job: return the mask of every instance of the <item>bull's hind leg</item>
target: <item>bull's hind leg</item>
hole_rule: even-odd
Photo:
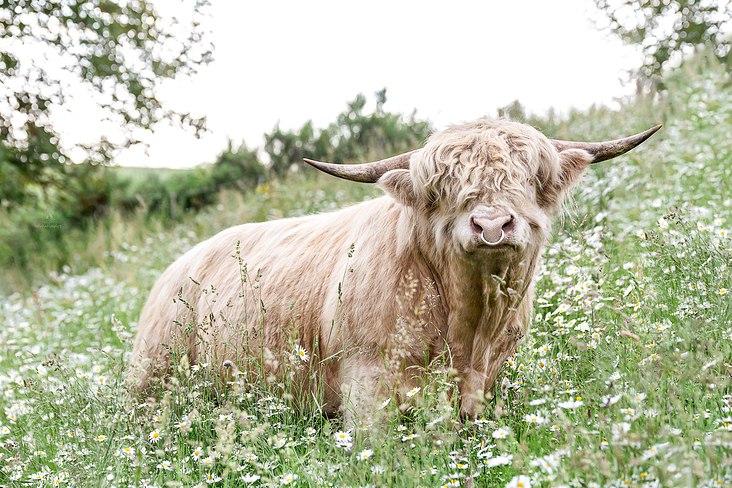
[[[127,376],[127,383],[131,391],[135,393],[147,393],[156,378],[161,378],[170,373],[174,355],[180,359],[185,355],[190,363],[195,363],[198,358],[197,337],[197,325],[195,325],[195,315],[181,317],[190,323],[190,327],[186,329],[179,325],[187,322],[168,320],[161,318],[156,320],[140,321],[139,329],[130,359],[130,366]]]
[[[344,375],[341,391],[343,400],[341,406],[344,419],[344,428],[348,430],[353,429],[360,424],[368,424],[375,416],[377,408],[383,399],[380,395],[384,393],[385,389],[382,384],[382,380],[384,373],[383,366],[370,360],[364,361],[357,358],[347,358],[343,373]]]

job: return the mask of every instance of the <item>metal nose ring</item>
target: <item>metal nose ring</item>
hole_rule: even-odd
[[[481,232],[481,239],[486,245],[493,246],[500,244],[504,239],[505,237],[505,233],[503,229],[501,229],[501,234],[499,239],[495,242],[489,242],[485,239],[484,232],[485,231]]]

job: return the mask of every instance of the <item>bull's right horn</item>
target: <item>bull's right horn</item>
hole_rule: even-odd
[[[593,157],[592,164],[611,159],[623,154],[629,151],[642,143],[650,137],[662,127],[662,124],[638,134],[621,139],[603,142],[579,142],[555,140],[550,140],[554,147],[559,152],[569,149],[583,149],[590,153]]]
[[[351,181],[367,183],[375,183],[385,173],[394,169],[409,169],[411,156],[421,150],[417,149],[403,154],[375,162],[359,164],[345,165],[320,162],[308,159],[303,160],[310,165],[328,174]]]

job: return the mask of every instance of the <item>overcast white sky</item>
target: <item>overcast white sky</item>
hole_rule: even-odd
[[[161,126],[149,140],[148,156],[140,147],[127,150],[116,159],[120,165],[182,168],[213,161],[230,137],[237,144],[243,140],[251,147],[262,145],[262,135],[279,122],[284,129],[297,128],[311,118],[318,128],[329,124],[358,93],[364,93],[372,103],[375,91],[387,87],[387,111],[409,113],[416,108],[418,117],[432,121],[437,127],[496,113],[496,109],[518,99],[530,112],[541,113],[551,107],[566,112],[570,107],[585,108],[594,103],[613,104],[613,99],[633,90],[621,83],[627,71],[641,65],[640,54],[607,33],[598,31],[591,19],[598,17],[592,0],[505,0],[423,1],[373,0],[368,2],[332,1],[265,1],[213,0],[212,29],[216,46],[215,60],[194,78],[165,82],[158,95],[177,110],[190,110],[194,116],[207,115],[210,133],[198,140],[185,132]],[[70,139],[81,140],[95,135],[93,117],[80,106],[66,116],[63,129]]]

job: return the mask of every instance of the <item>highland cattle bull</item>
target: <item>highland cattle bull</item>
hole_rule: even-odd
[[[361,413],[386,395],[402,396],[437,358],[447,359],[460,376],[461,412],[473,416],[504,362],[527,331],[532,316],[535,270],[555,216],[561,212],[563,199],[591,163],[607,160],[629,151],[650,137],[660,126],[634,136],[610,142],[591,143],[550,140],[530,126],[508,121],[479,120],[435,133],[422,149],[378,162],[358,165],[339,165],[306,161],[325,173],[359,182],[376,183],[387,195],[331,213],[232,227],[201,243],[173,263],[156,282],[141,315],[129,379],[137,389],[146,389],[151,378],[169,373],[172,348],[182,347],[189,360],[247,371],[250,364],[267,362],[270,374],[277,375],[283,364],[272,358],[294,350],[308,363],[307,373],[289,379],[303,398],[319,392],[325,412]]]

